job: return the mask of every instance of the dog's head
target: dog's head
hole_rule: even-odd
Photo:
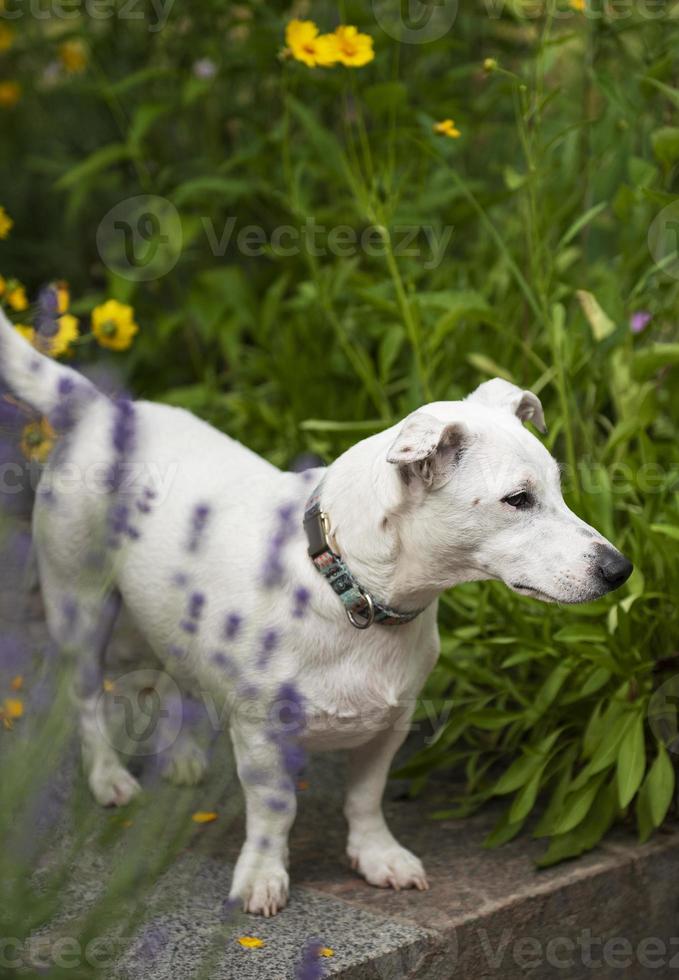
[[[499,579],[516,592],[546,601],[574,603],[595,599],[625,583],[633,566],[615,547],[568,509],[561,494],[559,466],[540,441],[521,424],[529,419],[541,432],[546,430],[539,397],[498,378],[482,384],[463,402],[435,402],[412,414],[401,425],[387,455],[387,462],[398,469],[398,504],[391,513],[407,551],[429,564],[442,589],[454,581]]]

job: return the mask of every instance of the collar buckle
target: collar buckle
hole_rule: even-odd
[[[318,510],[314,510],[306,515],[303,522],[304,529],[308,540],[308,554],[312,559],[325,552],[333,552],[328,539],[330,528],[330,523],[328,515],[322,511]]]

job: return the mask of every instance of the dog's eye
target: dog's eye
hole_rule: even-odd
[[[523,490],[507,495],[502,501],[515,508],[520,509],[530,507],[533,500],[527,491]]]

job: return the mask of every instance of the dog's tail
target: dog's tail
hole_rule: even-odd
[[[67,398],[72,409],[77,402],[88,402],[97,395],[97,389],[79,373],[55,361],[41,353],[19,334],[0,307],[0,378],[17,398],[46,416],[54,412]]]

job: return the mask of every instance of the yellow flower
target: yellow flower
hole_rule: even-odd
[[[24,427],[20,447],[22,452],[27,459],[36,461],[44,464],[51,451],[54,443],[55,435],[54,431],[46,419],[30,423]]]
[[[264,946],[264,941],[257,937],[245,936],[240,936],[238,941],[242,947],[250,949],[257,948]]]
[[[434,124],[433,128],[436,133],[452,138],[458,138],[461,134],[455,125],[454,120],[450,119],[446,119]]]
[[[61,280],[53,284],[57,297],[57,309],[59,314],[63,314],[67,312],[70,300],[70,295],[68,283],[62,280]]]
[[[212,822],[218,819],[218,814],[215,812],[207,811],[200,811],[192,814],[192,820],[197,823],[202,824]]]
[[[8,304],[17,312],[21,312],[26,310],[28,306],[28,301],[26,295],[25,288],[19,284],[15,284],[7,292],[6,297]]]
[[[5,108],[11,108],[17,104],[21,98],[22,90],[19,83],[12,81],[0,82],[0,107]]]
[[[58,51],[60,60],[66,71],[70,74],[76,74],[81,73],[85,70],[88,61],[87,50],[82,40],[74,39],[62,43],[59,47]]]
[[[583,13],[586,9],[586,4],[585,0],[569,0],[569,5],[574,11]]]
[[[15,33],[13,29],[10,26],[0,23],[0,53],[10,49],[14,43]]]
[[[50,337],[45,338],[47,350],[44,352],[55,358],[64,354],[69,350],[70,346],[79,336],[79,328],[78,319],[74,316],[70,314],[65,314],[58,318],[57,322],[58,328],[57,333]]]
[[[334,956],[334,949],[327,947],[321,947],[319,950],[319,955],[326,958]]]
[[[10,698],[6,698],[0,710],[0,719],[6,729],[12,729],[14,721],[22,717],[24,712],[23,703],[20,699]]]
[[[488,57],[484,59],[483,65],[484,71],[488,72],[488,73],[496,71],[499,67],[496,59]]]
[[[13,221],[6,212],[4,207],[0,206],[0,239],[6,239],[13,226]]]
[[[34,346],[35,342],[35,331],[33,327],[26,325],[20,324],[16,324],[15,328],[20,335],[28,342]]]
[[[336,28],[335,35],[337,46],[337,56],[340,63],[348,67],[362,67],[374,59],[373,39],[370,35],[359,33],[355,26],[347,25],[341,25]]]
[[[336,63],[338,59],[336,39],[333,35],[319,35],[317,25],[312,21],[305,21],[294,19],[287,24],[286,31],[286,45],[294,58],[312,68],[318,66],[327,67]]]
[[[113,693],[116,689],[114,682],[107,678],[105,678],[103,682],[103,690],[107,693]]]
[[[138,326],[134,321],[134,311],[132,307],[121,303],[115,300],[110,300],[95,308],[92,313],[92,327],[93,333],[100,345],[111,350],[120,351],[128,349],[131,345],[133,338],[139,330]]]

